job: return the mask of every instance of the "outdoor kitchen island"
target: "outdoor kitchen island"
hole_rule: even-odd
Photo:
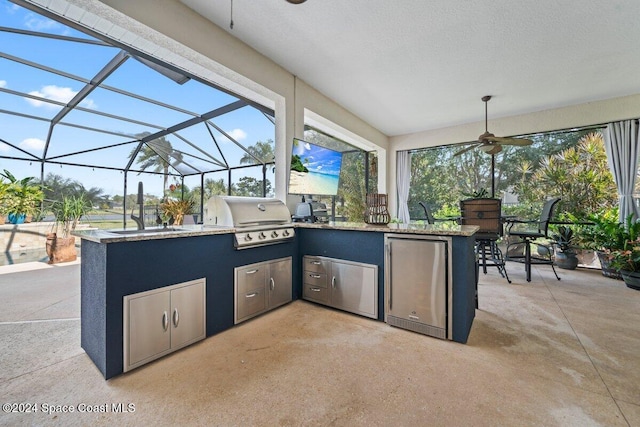
[[[474,237],[477,227],[445,224],[439,225],[402,225],[374,226],[356,223],[314,224],[307,223],[288,224],[295,227],[295,237],[281,243],[238,250],[234,248],[234,227],[182,226],[174,231],[140,232],[130,231],[120,234],[99,230],[76,232],[82,240],[81,275],[81,345],[106,379],[123,373],[124,298],[134,294],[152,292],[173,285],[201,281],[205,283],[206,336],[211,336],[234,326],[234,268],[291,257],[291,300],[302,299],[302,260],[305,255],[321,256],[377,266],[378,305],[377,320],[384,320],[384,238],[387,233],[398,233],[425,236],[448,236],[452,243],[452,277],[451,340],[462,343],[467,341],[475,313],[475,273]],[[169,319],[162,319],[162,323],[169,323]]]

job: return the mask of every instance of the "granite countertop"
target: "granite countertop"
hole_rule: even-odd
[[[169,227],[165,229],[161,227],[150,227],[143,230],[130,229],[100,230],[100,229],[76,231],[71,234],[83,239],[99,243],[113,243],[137,241],[188,237],[209,235],[235,233],[236,229],[232,227],[193,225],[179,225],[181,226]]]
[[[376,225],[363,223],[347,222],[330,222],[326,223],[295,223],[295,227],[306,228],[333,229],[340,230],[367,231],[389,233],[400,233],[430,235],[460,236],[467,237],[471,236],[479,230],[479,226],[463,225],[459,225],[452,222],[439,222],[435,224],[429,224],[420,222],[407,224],[390,223],[385,225]]]
[[[235,233],[238,229],[231,227],[195,225],[183,225],[166,229],[159,227],[153,227],[142,230],[131,229],[101,230],[77,230],[72,234],[80,238],[98,243],[113,243],[200,236]],[[463,226],[452,223],[445,222],[433,224],[414,223],[408,224],[401,224],[373,225],[364,223],[346,222],[330,222],[328,223],[293,223],[289,225],[298,228],[307,228],[341,230],[362,231],[389,233],[401,233],[431,235],[460,236],[466,237],[471,236],[480,228],[476,226]]]

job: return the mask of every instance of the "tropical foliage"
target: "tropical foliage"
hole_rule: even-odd
[[[589,130],[548,133],[529,136],[535,143],[527,147],[507,147],[495,157],[495,195],[500,198],[504,192],[517,195],[517,203],[513,205],[504,204],[503,208],[505,212],[525,218],[533,219],[538,215],[545,199],[552,196],[562,197],[562,203],[555,212],[569,212],[583,219],[590,213],[614,205],[617,199],[615,186],[607,165],[603,142],[600,133]],[[453,155],[465,145],[436,147],[417,151],[412,156],[409,207],[412,218],[424,218],[424,213],[418,203],[422,201],[433,207],[435,217],[453,214],[465,194],[472,194],[482,188],[491,188],[491,156],[479,150],[470,150],[458,156]]]
[[[195,202],[190,198],[179,200],[168,198],[162,202],[160,206],[163,216],[163,221],[172,224],[179,225],[183,224],[184,216],[192,212]]]
[[[521,177],[514,187],[520,201],[527,205],[534,205],[539,201],[551,196],[562,197],[557,212],[567,212],[582,220],[586,219],[589,215],[602,209],[611,208],[617,204],[617,191],[612,175],[609,170],[604,146],[604,142],[600,133],[590,133],[580,139],[577,145],[568,148],[556,154],[542,158],[536,167],[529,161],[522,161],[518,168]]]
[[[8,183],[3,185],[3,191],[2,199],[3,211],[8,214],[21,215],[35,215],[39,212],[41,203],[45,197],[40,185],[37,184],[34,177],[26,177],[18,180],[12,173],[5,169],[0,175],[4,179],[8,180]]]
[[[301,159],[299,155],[293,154],[291,160],[291,170],[292,170],[305,173],[308,172],[308,168],[303,164]]]
[[[170,168],[174,167],[183,161],[183,157],[181,152],[174,149],[171,143],[164,137],[162,137],[143,144],[139,152],[137,151],[137,147],[132,150],[129,156],[130,159],[135,156],[135,161],[139,166],[141,171],[151,170],[154,172],[162,173],[163,177],[163,194],[167,194]],[[151,134],[148,132],[144,132],[136,135],[139,140]]]
[[[253,145],[246,148],[249,153],[244,153],[240,160],[240,164],[251,164],[268,163],[272,163],[275,161],[274,146],[275,148],[274,141],[270,139],[266,141],[258,141]]]
[[[81,182],[52,173],[48,173],[45,178],[43,184],[45,200],[56,201],[60,201],[66,196],[81,197],[87,201],[90,206],[103,206],[109,202],[109,196],[105,195],[103,189],[96,187],[86,188]]]
[[[613,251],[609,254],[610,266],[618,270],[634,272],[640,272],[640,240],[628,240],[620,250]]]
[[[340,140],[310,128],[305,129],[304,139],[309,142],[331,149],[342,152],[342,163],[337,197],[336,216],[342,216],[348,221],[363,222],[366,205],[365,158],[365,152],[357,149],[350,145]],[[370,170],[370,182],[377,180],[377,161],[369,163],[373,165],[374,171]],[[331,200],[319,200],[330,206]],[[370,186],[369,192],[375,192],[376,190]],[[376,178],[371,178],[372,174]]]
[[[90,202],[82,195],[77,196],[73,195],[69,196],[64,196],[60,199],[53,202],[50,208],[51,211],[55,217],[56,225],[56,234],[59,227],[62,226],[62,237],[67,238],[76,227],[82,217],[87,214],[91,206]]]

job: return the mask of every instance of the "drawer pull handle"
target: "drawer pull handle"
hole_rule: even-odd
[[[245,295],[246,298],[252,298],[258,295],[257,291],[256,293],[255,291],[254,293],[248,294]]]
[[[315,292],[319,292],[322,290],[319,288],[310,288],[311,291]]]
[[[323,263],[320,261],[311,261],[309,262],[313,265],[320,265]]]
[[[246,272],[245,274],[249,275],[250,274],[254,274],[258,272],[259,270],[260,269],[256,269],[247,271]]]
[[[309,277],[317,279],[320,279],[321,277],[321,275],[317,274],[309,274]]]
[[[163,313],[162,319],[162,323],[164,331],[167,331],[168,329],[169,323],[168,318],[168,314],[165,310]]]

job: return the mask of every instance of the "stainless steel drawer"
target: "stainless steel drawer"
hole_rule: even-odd
[[[266,310],[267,304],[267,296],[265,289],[268,266],[263,264],[261,265],[251,265],[235,269],[235,282],[234,323],[236,324]]]
[[[316,286],[305,283],[303,286],[303,298],[309,300],[327,305],[329,297],[328,290],[329,289]]]
[[[237,322],[241,321],[248,317],[252,316],[265,310],[266,306],[266,297],[264,287],[244,292],[238,292],[237,299]]]
[[[307,284],[324,288],[327,288],[327,276],[326,274],[307,271],[304,272],[303,281],[306,285]]]
[[[314,257],[305,256],[304,261],[303,270],[309,272],[313,272],[327,274],[328,270],[329,263],[321,259]]]

